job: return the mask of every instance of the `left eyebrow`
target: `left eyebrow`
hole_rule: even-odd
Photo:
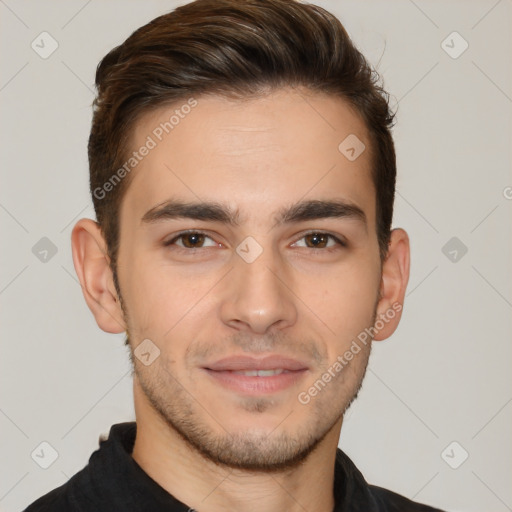
[[[241,224],[239,209],[234,210],[224,205],[214,202],[183,202],[175,200],[169,200],[150,209],[142,216],[141,223],[150,223],[172,219],[185,218],[203,221],[212,221],[237,226]],[[367,231],[367,218],[365,212],[358,206],[350,202],[339,200],[309,200],[301,201],[290,206],[281,208],[276,214],[274,227],[284,224],[298,223],[310,220],[317,220],[329,218],[344,218],[360,221]]]
[[[275,225],[293,223],[310,220],[317,220],[329,218],[344,218],[359,221],[364,225],[365,230],[367,230],[367,218],[363,209],[353,203],[341,200],[310,200],[296,203],[290,207],[282,209],[277,213]]]

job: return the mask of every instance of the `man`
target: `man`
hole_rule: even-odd
[[[390,337],[398,325],[409,274],[409,241],[403,229],[391,229],[396,169],[388,100],[363,56],[356,50],[339,21],[323,9],[289,0],[196,0],[140,28],[102,60],[96,73],[97,96],[89,144],[90,185],[98,222],[82,218],[72,233],[74,263],[86,300],[100,328],[111,333],[125,332],[133,364],[136,423],[115,424],[83,470],[25,510],[33,511],[179,511],[430,511],[435,510],[367,483],[351,461],[337,447],[344,413],[362,385],[372,342]]]

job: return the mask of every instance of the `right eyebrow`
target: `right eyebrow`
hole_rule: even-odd
[[[239,212],[231,209],[218,203],[212,202],[189,203],[173,200],[168,200],[152,208],[145,213],[140,221],[143,223],[151,223],[160,221],[181,218],[186,218],[205,221],[215,221],[235,226],[239,224]]]

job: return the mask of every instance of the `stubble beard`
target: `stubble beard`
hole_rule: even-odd
[[[297,400],[290,404],[290,410],[283,414],[283,425],[293,425],[293,412],[295,408],[312,407],[306,420],[295,426],[293,432],[288,432],[280,425],[270,432],[263,432],[256,429],[237,432],[230,432],[228,427],[224,427],[222,419],[216,418],[213,411],[208,410],[207,404],[201,404],[181,385],[165,366],[160,365],[149,372],[139,364],[134,364],[134,372],[143,393],[148,402],[170,429],[179,435],[184,442],[199,455],[219,466],[254,472],[280,472],[292,469],[304,462],[336,425],[356,398],[361,386],[366,371],[371,344],[365,352],[361,351],[357,356],[362,358],[357,372],[352,374],[352,380],[341,390],[342,398],[332,399],[335,383],[329,383],[330,390],[323,390],[306,405],[302,405]],[[274,406],[273,399],[264,397],[245,397],[237,404],[244,414],[248,412],[255,415],[255,423],[258,416]],[[343,369],[343,372],[353,372],[352,363]]]
[[[279,425],[269,433],[254,431],[230,433],[214,415],[208,411],[206,406],[198,402],[177,380],[166,367],[161,365],[161,356],[156,360],[152,370],[135,362],[129,327],[129,318],[122,300],[120,300],[125,317],[126,333],[125,345],[129,347],[132,366],[132,374],[137,380],[148,402],[169,428],[180,436],[189,447],[201,456],[217,465],[229,468],[255,472],[280,472],[293,469],[302,464],[336,425],[357,397],[367,368],[371,347],[371,343],[356,355],[360,365],[354,368],[353,360],[343,369],[341,377],[346,373],[353,372],[352,381],[342,389],[342,399],[330,401],[322,398],[322,392],[308,404],[312,409],[307,421],[302,424],[292,433],[280,432]],[[257,414],[262,414],[274,405],[271,398],[253,397],[246,397],[238,404],[245,411]],[[297,407],[306,407],[296,400],[290,407],[288,417],[284,413],[283,420],[293,419],[293,409]],[[214,429],[200,416],[206,414],[214,425]],[[376,318],[376,305],[373,315],[373,323]]]

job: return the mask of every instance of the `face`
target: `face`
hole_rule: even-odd
[[[360,387],[371,348],[367,343],[340,369],[335,364],[361,332],[374,324],[381,274],[375,219],[375,191],[370,174],[370,146],[365,125],[341,99],[284,89],[261,98],[239,101],[212,96],[198,96],[194,108],[162,108],[141,119],[136,125],[132,147],[139,148],[151,138],[155,144],[134,170],[120,212],[120,246],[117,270],[126,323],[132,351],[145,339],[153,362],[133,357],[136,384],[147,402],[175,432],[210,459],[232,467],[251,469],[283,468],[298,463],[335,427]],[[367,147],[357,159],[350,159],[338,147],[347,136],[354,135]],[[157,129],[178,109],[182,113],[169,133]]]

